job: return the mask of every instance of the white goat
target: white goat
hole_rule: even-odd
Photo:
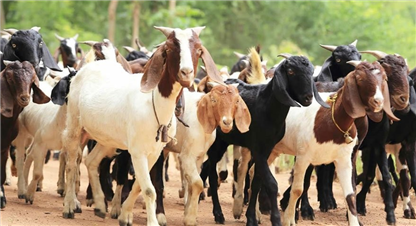
[[[74,179],[76,171],[76,155],[78,151],[82,131],[86,131],[92,139],[96,140],[97,144],[86,159],[89,177],[96,205],[95,214],[101,217],[105,217],[106,210],[104,202],[104,195],[100,187],[97,171],[98,166],[102,158],[108,155],[113,155],[116,148],[127,150],[131,153],[132,161],[135,172],[137,178],[127,199],[123,204],[119,220],[120,225],[132,225],[133,221],[132,207],[142,189],[147,211],[147,225],[156,225],[166,223],[166,219],[159,224],[155,213],[155,190],[150,180],[149,171],[159,156],[162,149],[171,138],[175,136],[176,128],[176,121],[174,117],[174,112],[176,100],[183,86],[189,87],[192,83],[196,69],[198,57],[201,57],[212,76],[218,76],[217,80],[221,82],[213,61],[208,51],[202,46],[198,36],[203,27],[182,30],[162,27],[155,27],[163,32],[167,39],[157,50],[147,64],[143,77],[136,74],[129,74],[117,63],[101,61],[92,62],[81,69],[72,81],[68,99],[67,127],[63,134],[64,149],[67,153],[67,183],[63,214],[64,218],[73,218],[76,198],[74,187]],[[124,101],[119,100],[124,97]],[[124,115],[120,116],[121,111]]]

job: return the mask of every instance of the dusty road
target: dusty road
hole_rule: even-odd
[[[118,221],[110,218],[102,219],[94,216],[93,207],[86,207],[85,200],[85,193],[88,179],[85,165],[82,165],[81,191],[78,197],[82,204],[82,213],[75,215],[75,219],[62,219],[63,199],[56,192],[56,188],[58,165],[57,161],[51,160],[45,167],[44,172],[45,178],[43,192],[36,193],[35,200],[33,205],[25,204],[25,201],[17,198],[17,178],[13,177],[11,186],[5,186],[5,190],[8,202],[6,208],[0,212],[1,218],[1,225],[26,225],[30,226],[39,225],[71,225],[84,226],[118,225]],[[300,220],[297,225],[348,225],[345,216],[346,210],[346,206],[342,196],[341,186],[337,183],[334,184],[334,192],[338,204],[338,208],[327,213],[320,213],[316,199],[315,179],[313,180],[309,195],[310,202],[315,212],[316,217],[315,221],[306,221]],[[169,226],[179,226],[183,225],[182,221],[183,215],[183,201],[178,196],[178,190],[180,186],[179,175],[178,171],[175,169],[173,159],[170,163],[169,173],[171,180],[165,184],[165,205],[167,220]],[[372,187],[372,191],[367,198],[367,216],[360,216],[359,219],[365,225],[386,225],[384,209],[378,187]],[[219,191],[222,207],[226,221],[224,225],[241,226],[245,225],[245,215],[239,220],[234,220],[232,213],[231,184],[231,174],[228,178],[228,183],[222,184]],[[209,197],[204,201],[200,201],[198,213],[198,225],[212,226],[216,225],[212,213],[212,205]],[[141,199],[139,197],[134,209],[134,225],[146,225],[146,211],[142,209]],[[401,209],[402,203],[399,199],[398,206],[395,212],[398,226],[405,226],[416,225],[416,220],[412,220],[404,219],[402,210]],[[289,172],[285,172],[277,175],[279,186],[279,191],[282,193],[288,186],[287,180],[289,176]],[[266,226],[270,225],[268,216],[262,215],[263,221],[261,225]],[[416,206],[416,199],[413,191],[411,197],[413,206]],[[231,171],[231,164],[229,168]]]

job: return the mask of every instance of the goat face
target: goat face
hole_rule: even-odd
[[[335,48],[335,49],[332,53],[332,57],[335,64],[343,71],[351,71],[355,69],[353,65],[347,64],[347,62],[352,60],[357,61],[361,60],[361,55],[358,51],[356,47],[353,45],[342,45]]]
[[[227,133],[231,131],[233,127],[233,121],[235,120],[237,129],[242,133],[249,131],[249,126],[251,122],[251,116],[244,101],[240,96],[238,91],[235,85],[215,85],[210,92],[203,96],[201,100],[198,103],[198,109],[197,111],[198,119],[204,128],[206,133],[212,133],[217,126],[220,126],[222,132]]]
[[[392,105],[396,110],[402,110],[406,109],[409,105],[409,83],[407,77],[409,71],[405,61],[403,57],[396,55],[388,55],[383,58],[378,60],[381,65],[384,69],[386,73],[388,80],[388,84]]]
[[[300,56],[290,56],[277,67],[274,72],[274,82],[273,87],[276,98],[282,103],[289,106],[300,106],[296,102],[300,103],[303,106],[308,106],[312,103],[313,93],[313,88],[314,84],[312,81],[312,77],[314,68],[312,64],[306,57]],[[319,97],[317,94],[316,96],[318,99]]]
[[[343,102],[347,103],[345,108],[347,112],[352,118],[356,118],[364,116],[367,112],[370,118],[374,117],[374,113],[385,111],[389,118],[394,120],[398,120],[391,111],[390,106],[390,100],[386,74],[382,66],[377,61],[372,63],[362,62],[356,66],[355,70],[350,73],[345,80],[343,95]],[[378,118],[383,115],[379,114]]]
[[[60,41],[60,47],[59,47],[61,50],[62,58],[65,58],[66,60],[63,59],[63,60],[66,65],[64,65],[64,67],[68,66],[72,67],[76,67],[74,65],[76,64],[77,58],[77,52],[81,51],[80,50],[78,44],[78,42],[76,40],[78,36],[78,35],[73,36],[75,37],[67,38],[63,38],[55,34],[55,35]]]
[[[16,61],[13,62],[5,61],[6,67],[1,74],[1,113],[6,117],[12,117],[13,113],[14,103],[21,107],[26,107],[29,103],[30,99],[30,95],[31,87],[34,91],[33,98],[34,103],[45,103],[50,100],[39,88],[39,81],[37,77],[34,69],[31,63],[27,61],[22,62]]]

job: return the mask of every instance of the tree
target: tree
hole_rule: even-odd
[[[133,16],[132,34],[131,47],[135,46],[135,39],[138,39],[139,37],[139,33],[140,15],[141,6],[140,3],[138,1],[134,1],[133,4],[133,11],[132,18]]]
[[[115,43],[115,38],[116,20],[116,13],[118,2],[118,0],[111,0],[111,1],[108,8],[108,21],[109,25],[108,32],[108,39],[113,43]]]

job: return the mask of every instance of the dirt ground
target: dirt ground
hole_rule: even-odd
[[[82,204],[82,213],[75,215],[75,219],[62,219],[63,199],[56,192],[56,187],[58,167],[58,161],[51,160],[48,164],[45,165],[44,174],[45,179],[43,185],[43,191],[36,193],[35,199],[33,205],[26,204],[25,201],[17,198],[17,178],[13,177],[11,186],[5,186],[5,191],[7,195],[7,207],[0,212],[1,220],[1,225],[78,225],[92,226],[111,225],[118,225],[118,221],[110,218],[102,219],[94,215],[93,207],[86,207],[85,196],[88,179],[85,165],[82,165],[81,191],[78,197]],[[300,220],[297,225],[347,225],[345,214],[346,212],[346,205],[344,201],[339,183],[334,184],[334,192],[338,206],[337,210],[332,210],[327,213],[321,213],[319,210],[319,205],[316,198],[315,178],[313,180],[309,195],[310,202],[315,212],[316,217],[315,221],[306,221]],[[169,169],[170,181],[165,184],[165,198],[164,202],[168,225],[173,226],[179,226],[183,225],[183,200],[178,197],[178,190],[180,186],[179,172],[175,169],[172,157]],[[386,225],[385,218],[384,206],[377,186],[373,186],[371,192],[367,197],[367,216],[360,216],[359,219],[365,225]],[[222,184],[219,190],[220,199],[224,215],[226,220],[225,225],[241,226],[245,224],[245,215],[239,220],[234,219],[232,213],[231,183],[232,175],[230,174],[228,178],[228,183]],[[209,197],[205,200],[200,202],[198,212],[198,225],[214,226],[215,222],[212,213],[212,209],[211,198]],[[142,207],[141,198],[139,198],[134,209],[134,225],[146,225],[146,212]],[[402,202],[399,200],[395,213],[398,226],[405,226],[416,225],[416,220],[403,219]],[[279,190],[282,194],[288,186],[288,182],[289,172],[284,172],[277,175],[279,186]],[[263,220],[261,225],[266,226],[270,225],[268,216],[262,215]],[[416,199],[412,191],[411,199],[414,207],[416,205]],[[229,171],[232,169],[230,162]]]

